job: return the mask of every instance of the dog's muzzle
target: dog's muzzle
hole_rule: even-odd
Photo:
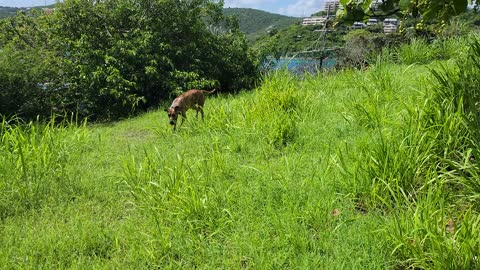
[[[170,125],[175,125],[175,121],[171,120],[170,123]]]

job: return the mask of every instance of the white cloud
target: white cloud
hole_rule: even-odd
[[[277,1],[271,0],[225,0],[224,5],[226,7],[234,7],[253,8],[260,8],[265,7],[265,6],[276,2]]]
[[[294,3],[289,5],[286,7],[282,7],[278,9],[278,13],[290,16],[303,17],[309,16],[312,14],[322,10],[323,8],[324,3],[323,1],[313,0],[299,0]]]

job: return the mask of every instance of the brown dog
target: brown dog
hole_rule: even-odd
[[[198,111],[202,114],[202,120],[204,116],[203,107],[205,102],[205,98],[204,94],[210,94],[216,91],[216,88],[211,91],[192,89],[182,94],[173,100],[172,104],[169,108],[165,109],[168,114],[170,124],[173,125],[173,129],[175,132],[178,116],[180,113],[182,116],[182,121],[180,125],[182,125],[184,120],[186,117],[186,111],[191,108],[196,110],[196,115],[198,118]]]

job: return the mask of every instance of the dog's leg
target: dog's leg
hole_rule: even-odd
[[[186,112],[182,112],[181,114],[182,116],[181,120],[182,119],[180,126],[182,126],[183,123],[186,118]]]

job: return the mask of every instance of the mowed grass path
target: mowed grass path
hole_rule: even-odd
[[[301,79],[282,73],[267,78],[257,90],[234,95],[215,95],[207,98],[204,121],[196,120],[194,111],[188,111],[188,119],[176,132],[172,132],[162,108],[131,119],[109,124],[96,124],[78,128],[85,129],[86,137],[75,141],[75,147],[69,148],[68,160],[58,180],[67,183],[30,209],[7,215],[0,222],[0,264],[6,269],[40,268],[109,269],[151,269],[157,267],[169,269],[385,269],[392,265],[389,244],[382,235],[382,229],[388,216],[372,211],[367,211],[353,201],[347,190],[354,184],[337,166],[342,152],[357,151],[359,145],[372,144],[370,131],[353,120],[354,104],[364,98],[361,87],[375,87],[383,79],[369,71],[319,75]],[[387,66],[384,71],[395,87],[388,97],[390,103],[399,105],[389,108],[393,120],[402,110],[403,105],[416,103],[428,73],[424,67]],[[342,160],[346,165],[360,161]]]

